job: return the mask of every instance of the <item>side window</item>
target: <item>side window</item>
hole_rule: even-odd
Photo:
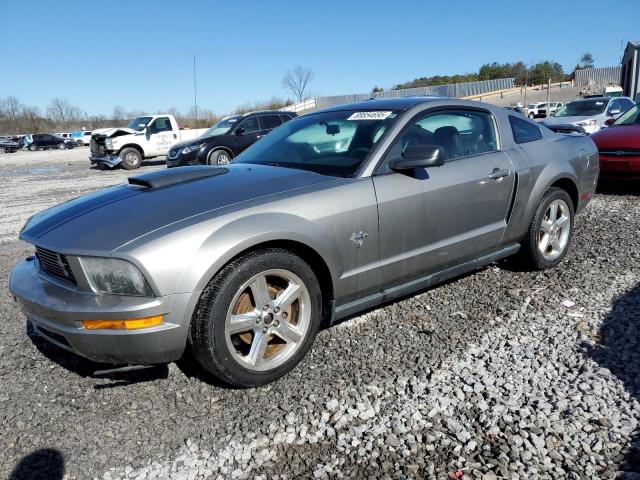
[[[284,123],[292,119],[292,117],[288,115],[283,114],[281,115],[280,115],[282,119],[283,124]]]
[[[247,118],[240,123],[237,128],[243,128],[245,133],[253,133],[258,131],[261,129],[259,123],[258,118],[259,117],[256,116]]]
[[[151,125],[150,124],[149,130],[154,133],[162,132],[167,131],[172,131],[171,123],[168,117],[160,117],[155,119]]]
[[[542,133],[539,127],[532,123],[524,119],[509,115],[509,118],[515,142],[519,144],[526,143],[538,140],[542,138]]]
[[[612,100],[609,105],[607,111],[608,112],[610,112],[614,110],[622,110],[621,104],[620,104],[619,100]]]
[[[494,151],[497,149],[497,140],[494,122],[492,116],[486,112],[467,110],[452,110],[428,114],[411,124],[391,150],[391,158],[400,155],[407,146],[432,145],[442,147],[447,160]]]
[[[274,114],[272,115],[265,115],[261,116],[262,123],[263,125],[263,129],[273,129],[281,125],[282,121],[279,115]]]
[[[634,103],[627,99],[620,99],[619,101],[621,106],[621,110],[624,112],[634,106]]]

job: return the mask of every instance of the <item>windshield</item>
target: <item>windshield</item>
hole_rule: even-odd
[[[615,121],[613,125],[636,125],[640,124],[640,105],[636,105],[628,110]]]
[[[232,116],[225,118],[210,128],[201,135],[201,137],[209,137],[217,135],[221,135],[227,133],[233,126],[237,124],[241,116]]]
[[[130,121],[130,123],[126,127],[137,131],[141,131],[145,128],[152,118],[152,117],[148,116],[144,116],[142,117],[137,117]]]
[[[353,176],[369,155],[388,127],[394,123],[398,116],[398,112],[390,111],[371,111],[347,110],[305,115],[284,124],[241,154],[234,163],[270,165],[307,170],[326,175],[346,177]]]
[[[587,100],[583,101],[578,101],[569,103],[557,111],[555,115],[557,117],[584,116],[591,116],[601,114],[605,109],[607,102],[602,100]]]

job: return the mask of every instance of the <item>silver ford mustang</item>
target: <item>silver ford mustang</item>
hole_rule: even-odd
[[[190,347],[203,368],[234,386],[258,386],[284,375],[302,360],[321,326],[512,255],[536,270],[556,266],[568,252],[575,214],[584,208],[595,189],[599,172],[597,149],[588,137],[560,135],[508,110],[481,103],[430,97],[367,101],[328,109],[294,119],[270,133],[227,166],[184,167],[131,177],[129,183],[79,198],[36,214],[24,227],[19,237],[35,246],[35,255],[14,266],[8,286],[37,333],[60,347],[93,360],[121,364],[142,364],[175,361]]]

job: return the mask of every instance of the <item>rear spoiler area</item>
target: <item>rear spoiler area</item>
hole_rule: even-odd
[[[583,127],[570,124],[560,124],[558,125],[544,125],[549,129],[557,133],[569,135],[587,135],[587,133]]]

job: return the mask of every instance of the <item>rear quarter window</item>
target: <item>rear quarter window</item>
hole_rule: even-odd
[[[531,122],[522,118],[518,118],[510,115],[509,120],[515,142],[519,144],[531,142],[542,139],[542,132],[538,126]]]

